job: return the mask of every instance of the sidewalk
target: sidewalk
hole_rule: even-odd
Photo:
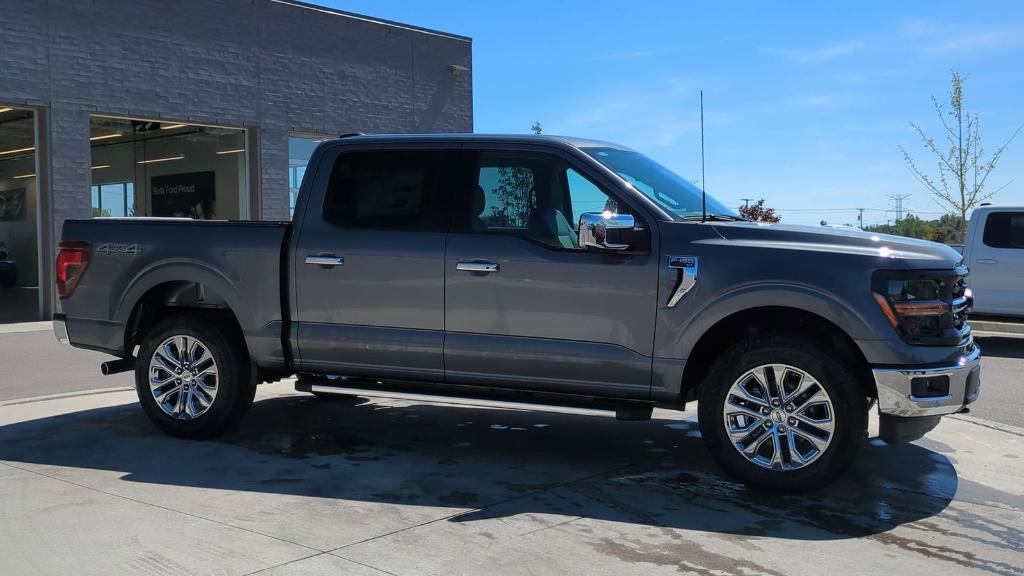
[[[393,401],[324,402],[294,392],[284,383],[262,388],[244,429],[221,440],[201,443],[175,440],[154,432],[137,407],[131,389],[0,403],[0,573],[5,574],[376,574],[823,574],[1024,574],[1024,430],[949,417],[928,438],[910,446],[889,447],[870,441],[850,474],[821,493],[802,497],[755,494],[721,477],[703,450],[692,416],[658,411],[650,422],[618,422],[609,418]]]

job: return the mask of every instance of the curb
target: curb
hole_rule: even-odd
[[[40,321],[36,322],[29,322],[5,324],[0,324],[0,334],[31,332],[52,331],[53,329],[53,325],[51,321]]]
[[[14,399],[6,401],[0,402],[0,408],[46,401],[53,400],[58,400],[78,397],[121,392],[134,391],[134,386],[117,386],[119,387],[93,389],[71,392]]]
[[[963,414],[953,414],[946,417],[983,427],[1021,437],[1024,437],[1024,428],[1018,427],[989,420],[979,418]]]
[[[969,318],[968,322],[971,326],[973,330],[987,332],[991,332],[1012,335],[1024,335],[1024,322],[1016,322],[986,319],[980,318]]]

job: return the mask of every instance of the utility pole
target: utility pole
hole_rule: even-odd
[[[751,198],[741,198],[742,201],[744,201],[744,206],[745,208],[749,207],[749,203],[754,199]]]
[[[910,194],[898,194],[889,196],[895,203],[896,222],[899,223],[902,218],[903,210],[903,201],[911,196]]]
[[[858,208],[859,213],[858,218],[859,227],[862,231],[863,229],[863,216],[864,208]]]

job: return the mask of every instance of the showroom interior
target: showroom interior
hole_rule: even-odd
[[[0,322],[16,322],[38,319],[40,311],[39,298],[40,291],[39,214],[37,198],[36,129],[34,110],[0,105]]]
[[[89,117],[90,182],[90,217],[183,217],[197,219],[243,220],[253,218],[247,129],[204,125],[172,121],[156,121],[93,115]],[[4,105],[0,107],[0,323],[38,320],[42,313],[40,285],[43,263],[39,247],[41,221],[37,191],[36,114],[32,109]],[[295,133],[287,135],[288,157],[289,218],[294,207],[305,169],[316,146],[332,135]]]
[[[64,220],[88,218],[176,217],[225,220],[283,220],[290,219],[308,160],[319,143],[344,133],[471,132],[473,128],[471,38],[290,0],[214,0],[176,5],[119,0],[96,3],[58,0],[42,3],[25,0],[7,5],[0,37],[0,324],[45,320],[61,308],[53,284],[55,259]],[[106,29],[102,42],[81,30]]]

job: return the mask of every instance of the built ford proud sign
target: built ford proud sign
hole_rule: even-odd
[[[152,202],[152,212],[153,216],[186,217],[198,219],[215,219],[216,183],[215,172],[210,171],[190,173],[155,176],[151,178]]]

